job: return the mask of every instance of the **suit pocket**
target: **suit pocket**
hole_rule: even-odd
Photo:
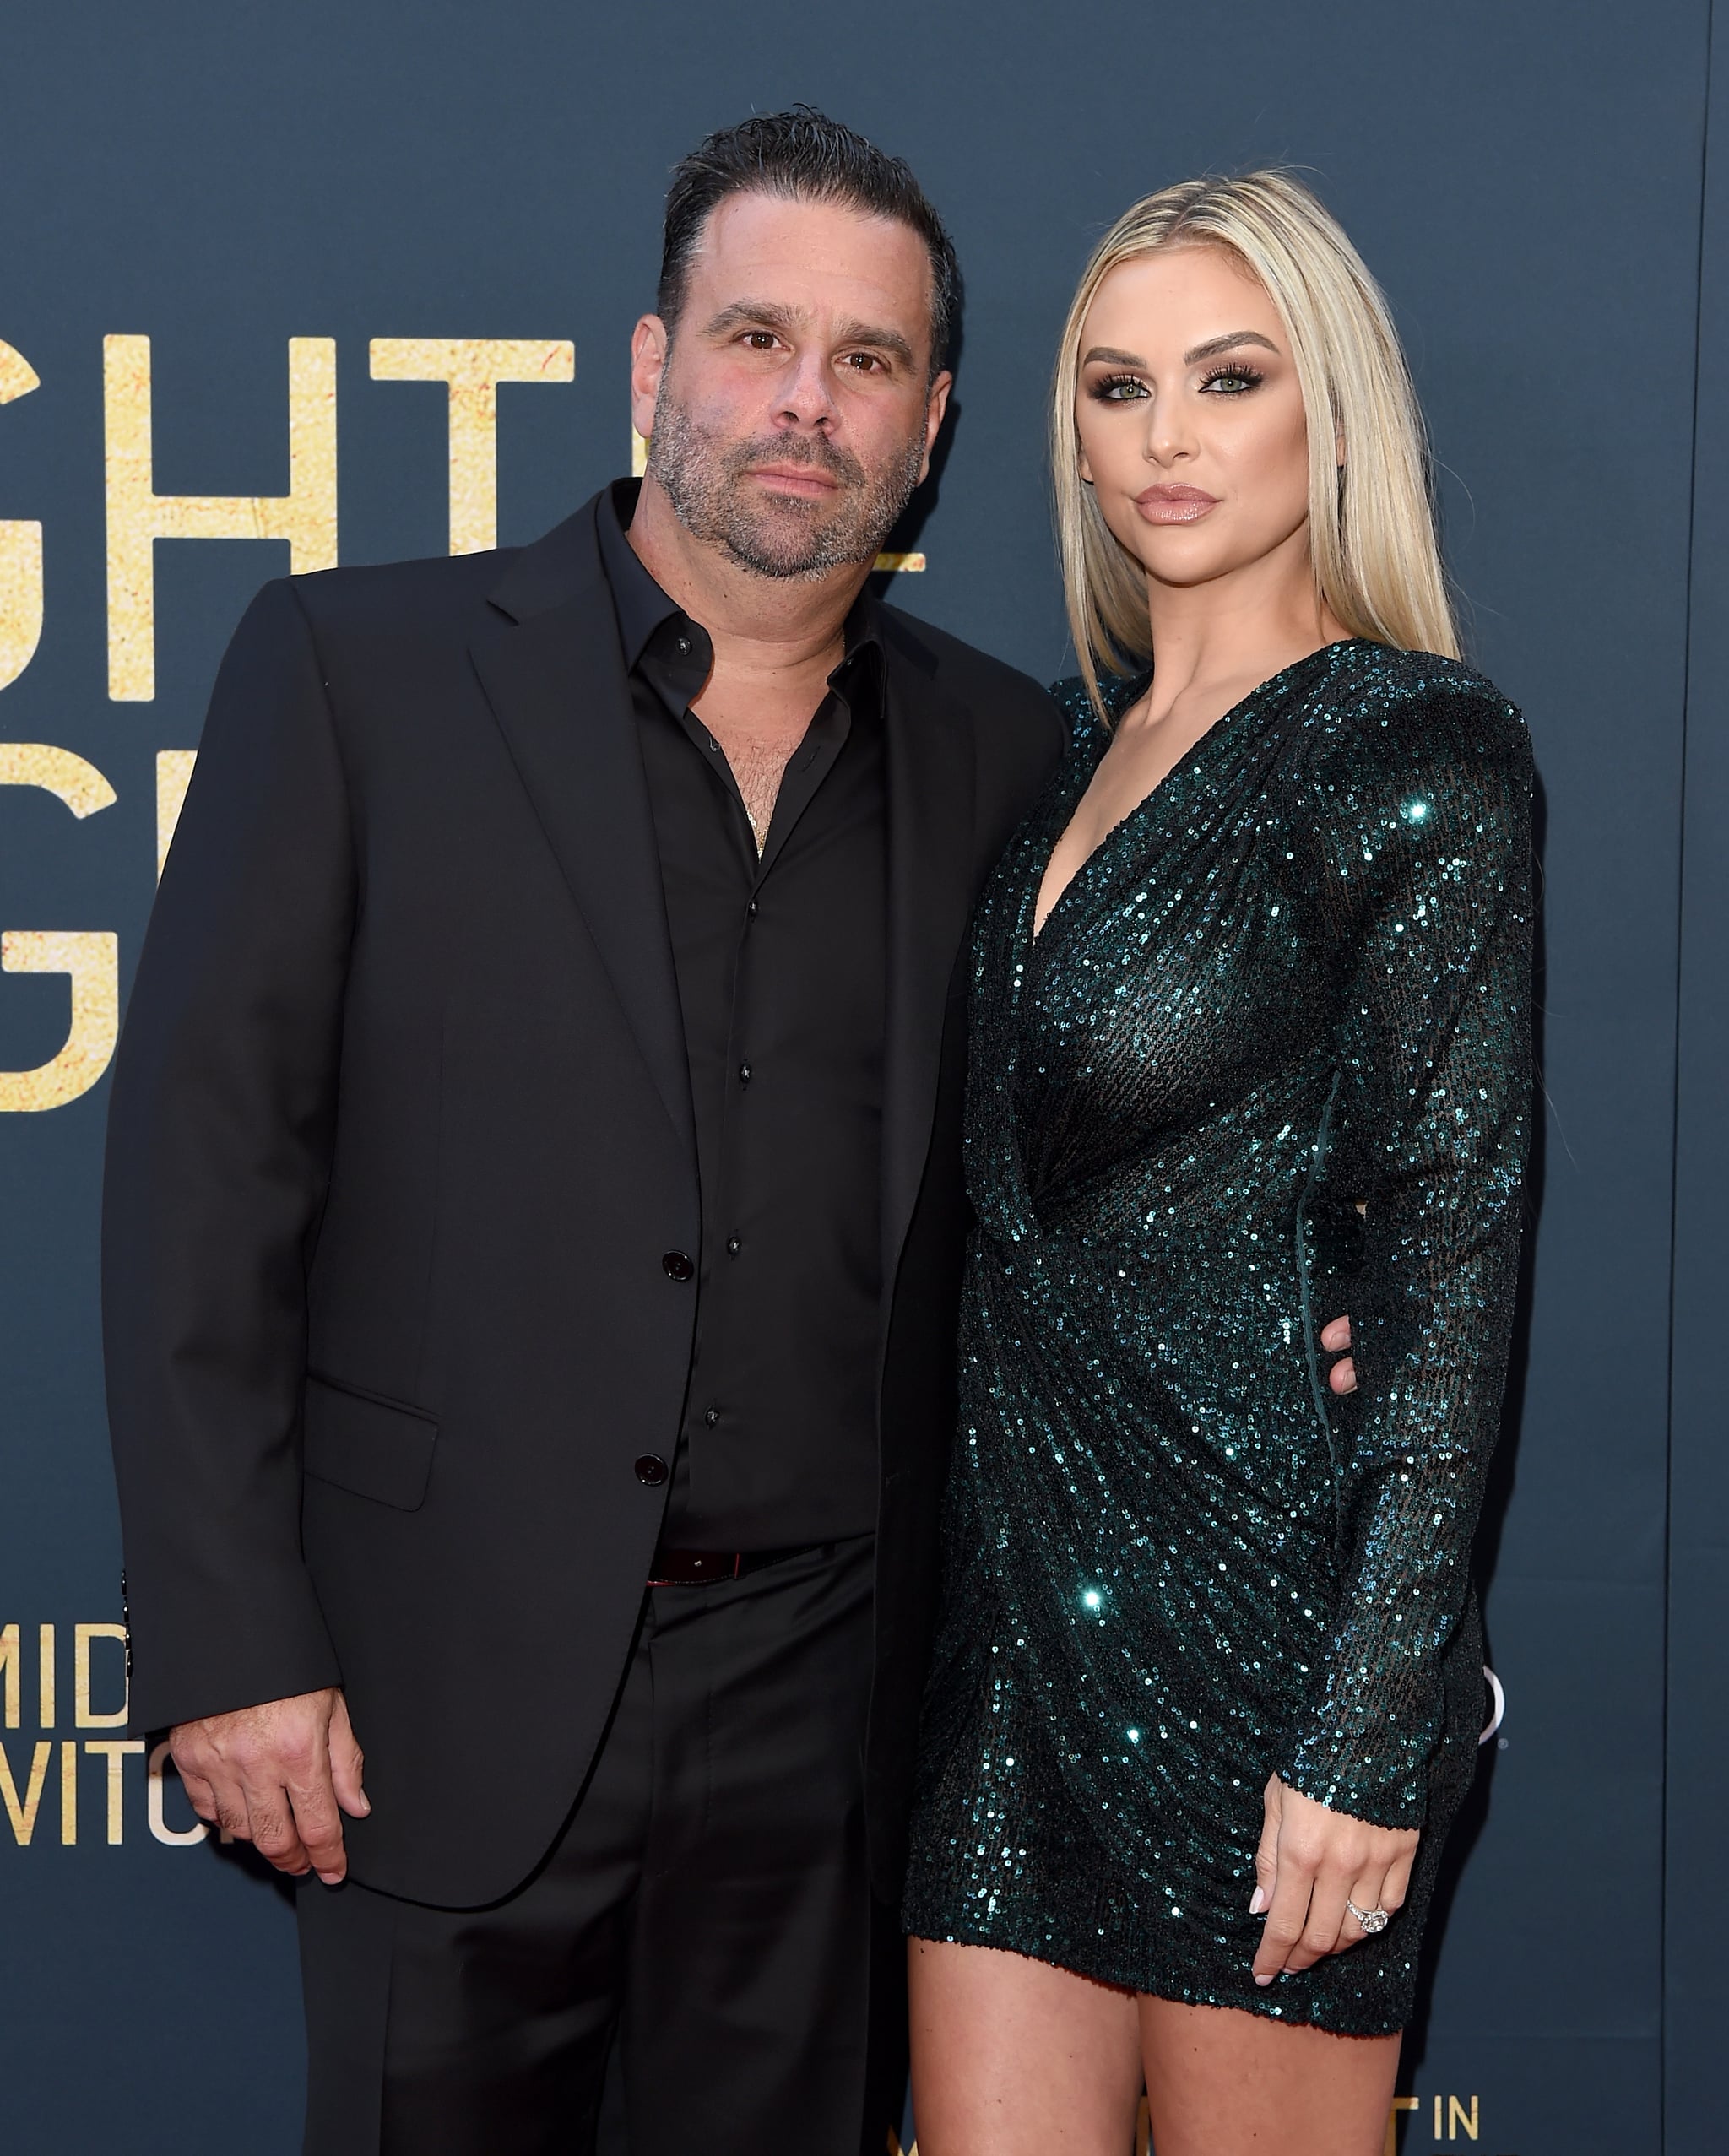
[[[438,1431],[436,1421],[417,1409],[363,1395],[309,1373],[305,1389],[302,1465],[306,1475],[406,1512],[419,1509],[425,1497]]]

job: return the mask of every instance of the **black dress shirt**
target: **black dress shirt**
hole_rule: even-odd
[[[599,514],[601,554],[614,598],[655,826],[690,1069],[703,1224],[695,1355],[663,1538],[669,1547],[751,1552],[869,1533],[875,1524],[879,1477],[875,1410],[883,1323],[881,1244],[881,1131],[886,957],[886,835],[881,651],[875,604],[863,596],[846,622],[844,656],[785,772],[762,852],[726,756],[691,708],[713,666],[712,641],[661,589],[625,537],[637,490],[621,483]]]

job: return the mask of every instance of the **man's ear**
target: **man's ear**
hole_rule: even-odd
[[[669,350],[669,333],[661,317],[648,313],[639,319],[633,330],[631,346],[631,421],[636,432],[646,440],[652,431],[655,407]]]
[[[925,425],[924,452],[919,472],[919,484],[923,483],[930,471],[931,452],[944,420],[953,381],[951,371],[944,370],[933,378],[928,393]]]

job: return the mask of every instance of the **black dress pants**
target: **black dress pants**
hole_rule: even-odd
[[[525,1886],[497,1905],[454,1911],[402,1901],[350,1882],[334,1890],[304,1882],[298,1904],[309,2044],[307,2156],[881,2156],[900,2110],[906,2043],[897,1912],[872,1903],[865,1866],[862,1759],[871,1662],[872,1545],[869,1537],[792,1557],[737,1580],[649,1589],[638,1635],[600,1751],[560,1839]],[[496,1731],[501,1773],[509,1773],[509,1731]]]

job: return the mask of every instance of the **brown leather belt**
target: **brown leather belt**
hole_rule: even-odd
[[[716,1552],[656,1547],[647,1584],[652,1587],[737,1579],[801,1555],[832,1556],[832,1542],[754,1552]]]

